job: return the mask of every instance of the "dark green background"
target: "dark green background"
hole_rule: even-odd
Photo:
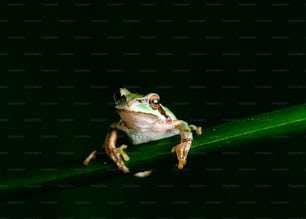
[[[1,118],[0,177],[9,177],[31,170],[77,166],[88,153],[102,144],[109,125],[118,118],[113,109],[112,95],[118,87],[126,87],[133,91],[142,93],[153,92],[160,94],[163,104],[167,106],[181,119],[206,127],[241,118],[298,104],[305,103],[305,36],[305,4],[301,1],[153,1],[53,1],[2,1],[0,17],[1,36],[0,57]],[[199,155],[190,154],[188,166],[183,172],[175,169],[175,158],[158,164],[152,176],[144,179],[121,175],[107,180],[92,179],[85,184],[65,182],[56,189],[2,198],[0,206],[0,218],[14,217],[25,218],[177,218],[281,218],[305,217],[305,134],[292,136],[274,136],[269,139],[235,147],[229,150]]]

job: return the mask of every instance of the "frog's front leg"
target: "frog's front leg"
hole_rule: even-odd
[[[125,165],[122,159],[122,157],[125,161],[129,160],[129,158],[127,154],[123,151],[128,147],[125,145],[121,145],[120,147],[116,147],[117,135],[118,130],[115,128],[111,128],[110,132],[108,133],[106,138],[105,141],[104,146],[106,154],[115,162],[120,171],[121,171],[124,173],[128,173],[129,171],[129,170]]]
[[[130,160],[129,159],[128,155],[124,152],[124,148],[125,149],[128,147],[125,145],[124,144],[117,148],[116,145],[117,138],[117,134],[118,130],[117,129],[113,127],[107,135],[105,141],[104,145],[106,153],[116,164],[121,171],[128,174],[129,170],[125,165],[122,159],[122,158],[126,161]],[[84,165],[88,165],[92,159],[94,159],[96,157],[97,151],[95,150],[89,154],[83,162]]]
[[[178,165],[178,169],[182,169],[186,163],[187,161],[187,156],[189,152],[192,142],[193,138],[192,131],[196,131],[196,132],[199,136],[201,133],[201,127],[195,126],[196,125],[191,125],[189,126],[185,121],[179,120],[175,120],[177,121],[170,121],[173,123],[174,127],[180,131],[181,140],[180,144],[177,145],[173,147],[171,151],[176,153],[179,162]]]

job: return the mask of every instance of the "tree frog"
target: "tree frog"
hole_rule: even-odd
[[[193,138],[192,131],[194,131],[200,135],[202,131],[201,127],[193,125],[188,125],[188,123],[182,120],[177,119],[176,117],[168,108],[161,104],[159,95],[155,93],[149,93],[145,95],[130,92],[127,88],[121,88],[114,94],[115,108],[120,117],[120,120],[111,124],[110,129],[106,137],[104,144],[105,152],[115,163],[120,171],[124,173],[128,173],[129,169],[124,162],[130,160],[124,150],[128,147],[124,145],[117,147],[116,143],[117,139],[117,135],[119,131],[126,133],[133,145],[137,145],[143,143],[170,137],[176,135],[180,135],[180,143],[172,148],[171,152],[176,152],[178,163],[178,169],[182,169],[186,163],[187,159],[187,156],[191,146]],[[86,165],[96,156],[96,149],[82,162]]]

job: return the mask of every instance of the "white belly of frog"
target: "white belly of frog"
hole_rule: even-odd
[[[132,143],[132,144],[136,145],[152,141],[160,140],[161,139],[171,137],[179,134],[179,131],[175,130],[165,130],[167,131],[157,132],[152,133],[150,132],[144,132],[138,133],[140,132],[131,131],[128,133],[127,134],[130,139]]]
[[[126,110],[117,110],[118,113],[122,119],[118,122],[117,123],[113,123],[112,126],[121,129],[126,132],[129,130],[142,131],[148,131],[152,129],[152,130],[157,131],[162,129],[163,128],[169,129],[171,127],[161,127],[163,126],[160,126],[165,124],[167,120],[166,118],[161,118],[156,115],[153,115],[148,113],[138,112],[134,112],[132,113]]]
[[[175,129],[171,129],[169,125],[162,123],[157,123],[159,122],[156,123],[151,125],[147,127],[142,129],[142,131],[131,129],[123,125],[119,125],[117,126],[118,130],[122,131],[123,132],[128,136],[130,140],[133,145],[136,145],[152,141],[154,141],[162,139],[171,137],[180,134],[179,130]],[[168,125],[168,129],[164,127]]]
[[[180,135],[181,140],[180,143],[173,147],[171,151],[176,153],[178,161],[178,168],[182,169],[187,161],[187,156],[191,146],[193,138],[192,131],[194,131],[198,134],[201,134],[201,127],[190,125],[182,120],[178,120],[172,112],[166,107],[160,104],[160,99],[158,95],[154,93],[150,93],[146,95],[132,93],[125,88],[121,88],[114,96],[116,110],[120,116],[121,120],[112,124],[103,145],[107,155],[114,161],[120,171],[127,174],[129,170],[124,161],[128,161],[129,157],[123,150],[128,147],[125,144],[120,146],[116,145],[118,132],[121,131],[127,134],[130,139],[132,144],[138,145],[139,144],[166,138],[176,135]],[[95,156],[97,151],[93,151],[83,162],[86,166]],[[146,171],[139,175],[149,175],[150,171]]]

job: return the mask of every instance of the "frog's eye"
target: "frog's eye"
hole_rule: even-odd
[[[113,97],[115,102],[122,101],[122,100],[125,101],[126,99],[126,97],[124,95],[123,96],[119,90],[118,91],[114,93]]]
[[[155,109],[159,108],[160,104],[160,99],[158,95],[152,95],[149,100],[150,106],[154,109]]]

